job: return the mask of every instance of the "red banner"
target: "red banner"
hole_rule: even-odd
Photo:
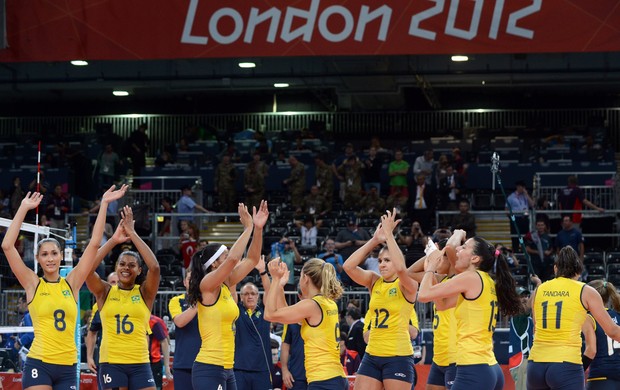
[[[236,1],[214,0],[67,0],[63,1],[39,0],[7,0],[7,37],[9,48],[0,50],[0,61],[60,61],[76,59],[113,60],[230,57],[366,55],[508,53],[531,52],[587,52],[620,50],[620,0],[422,0],[414,1],[392,0],[347,1],[333,0],[256,0]]]

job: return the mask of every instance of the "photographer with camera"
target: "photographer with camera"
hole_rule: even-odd
[[[419,259],[424,256],[424,250],[428,241],[428,237],[424,234],[418,221],[413,221],[410,232],[404,232],[399,228],[396,238],[398,244],[407,246],[407,251],[405,257],[406,266],[409,267]]]

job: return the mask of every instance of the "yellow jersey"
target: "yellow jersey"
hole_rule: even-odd
[[[34,326],[34,339],[28,357],[48,363],[62,365],[72,365],[77,363],[77,350],[75,342],[75,332],[77,317],[77,304],[70,286],[64,277],[60,277],[57,282],[50,282],[40,277],[33,299],[28,305],[29,310]]]
[[[457,328],[455,314],[455,307],[443,310],[438,310],[434,305],[433,328],[433,362],[439,366],[448,366],[456,362],[457,340],[456,341]],[[452,276],[443,278],[442,283],[452,278]]]
[[[457,332],[457,348],[456,365],[484,364],[493,365],[497,364],[493,349],[493,334],[499,315],[498,304],[494,281],[486,272],[476,271],[482,282],[482,290],[479,296],[473,299],[467,299],[461,293],[458,297],[455,312]]]
[[[210,305],[205,305],[199,302],[197,306],[198,325],[202,342],[200,350],[196,358],[196,362],[221,366],[225,369],[232,369],[234,364],[235,338],[236,327],[235,323],[239,315],[239,309],[232,296],[228,287],[224,284],[222,284],[218,298],[214,304]]]
[[[140,285],[136,284],[131,290],[122,289],[118,286],[111,286],[103,306],[99,309],[102,326],[102,339],[100,349],[100,362],[115,364],[134,364],[149,363],[148,335],[150,331],[149,321],[150,317],[150,311],[141,295]]]
[[[571,279],[560,277],[548,281],[540,285],[536,292],[534,303],[535,332],[533,345],[530,352],[529,360],[537,362],[568,362],[582,365],[581,352],[582,341],[580,335],[582,326],[586,318],[587,312],[581,300],[581,295],[585,285],[584,283]]]
[[[411,356],[413,352],[408,328],[413,309],[413,303],[408,301],[402,293],[398,278],[390,283],[382,278],[378,278],[371,290],[371,296],[368,310],[371,315],[366,317],[371,321],[365,325],[370,327],[369,341],[365,352],[371,355],[380,357],[401,356]]]
[[[321,310],[322,314],[321,322],[317,325],[312,325],[308,324],[307,319],[303,321],[301,327],[301,336],[304,341],[304,350],[306,375],[308,383],[325,380],[337,377],[344,377],[344,370],[340,360],[340,347],[339,342],[340,334],[338,308],[334,301],[318,294],[311,299],[317,304]]]

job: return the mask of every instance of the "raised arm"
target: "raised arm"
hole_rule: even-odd
[[[460,293],[466,293],[471,290],[472,291],[476,289],[480,290],[482,286],[482,282],[477,272],[471,271],[467,271],[457,275],[451,279],[441,283],[436,282],[435,273],[440,262],[443,256],[441,251],[433,251],[427,258],[427,263],[425,266],[425,274],[418,292],[418,302],[428,302],[442,298],[447,298],[455,296]]]
[[[148,308],[152,309],[153,304],[159,287],[160,279],[160,267],[156,257],[149,246],[147,245],[137,233],[134,228],[135,223],[131,207],[125,206],[121,212],[121,216],[123,220],[123,224],[125,231],[138,251],[148,269],[145,282],[140,287],[141,293]]]
[[[26,291],[28,302],[33,298],[36,287],[38,284],[38,277],[35,272],[26,266],[15,246],[23,222],[28,211],[36,208],[40,203],[44,196],[37,192],[32,193],[28,192],[22,201],[6,233],[2,242],[2,249],[6,257],[10,267],[13,273],[21,285]]]
[[[104,230],[107,210],[108,205],[112,202],[121,198],[125,194],[128,186],[123,184],[119,190],[114,190],[114,185],[103,194],[97,217],[93,229],[89,243],[77,264],[67,277],[68,282],[74,291],[79,290],[93,269],[96,269],[102,259],[97,256]]]
[[[252,241],[248,250],[247,257],[235,267],[229,279],[230,284],[236,284],[243,280],[256,266],[260,259],[262,250],[263,238],[263,229],[268,219],[269,214],[267,202],[262,200],[257,211],[255,207],[253,209],[253,216],[251,222],[253,225]]]
[[[287,306],[284,299],[284,292],[282,280],[288,280],[289,272],[287,265],[281,262],[272,260],[268,266],[271,274],[273,278],[272,285],[265,301],[265,320],[273,322],[278,322],[284,324],[289,324],[298,323],[305,319],[317,324],[322,316],[322,311],[316,303],[309,299],[305,299],[292,306]]]
[[[344,270],[351,279],[355,282],[370,289],[374,283],[380,276],[374,272],[362,269],[360,266],[365,260],[370,252],[377,246],[385,242],[385,237],[380,224],[379,224],[372,238],[365,243],[346,259],[343,266]]]
[[[240,260],[246,247],[252,233],[252,229],[253,225],[252,218],[244,204],[239,202],[238,209],[240,220],[244,227],[243,232],[235,242],[228,253],[226,260],[214,270],[203,277],[200,283],[200,291],[204,293],[207,292],[212,292],[219,288],[229,277],[231,273]],[[228,286],[235,284],[229,282]]]
[[[391,211],[387,210],[386,214],[381,217],[381,227],[386,240],[387,247],[396,272],[399,278],[399,284],[406,299],[411,302],[415,300],[418,287],[418,283],[408,275],[404,257],[400,248],[394,238],[394,229],[397,227],[401,220],[395,220],[396,210],[394,209]]]
[[[267,271],[265,260],[265,256],[261,255],[258,263],[255,268],[259,273],[259,274],[264,291],[264,297],[267,297],[266,296],[269,291],[271,283],[268,272]]]

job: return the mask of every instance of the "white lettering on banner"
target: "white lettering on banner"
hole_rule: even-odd
[[[250,14],[244,38],[244,43],[251,43],[254,35],[255,27],[261,23],[271,19],[271,23],[269,27],[269,33],[268,31],[267,41],[271,43],[275,42],[276,35],[279,22],[281,15],[281,10],[274,8],[272,8],[261,14],[259,14],[259,10],[256,8],[252,8]]]
[[[285,42],[289,42],[298,37],[303,35],[303,40],[307,42],[311,42],[312,33],[316,18],[320,1],[318,0],[312,0],[311,6],[309,10],[305,11],[298,8],[287,7],[284,23],[282,28],[281,37]],[[294,31],[291,31],[293,21],[295,17],[308,19],[305,24]]]
[[[216,11],[211,18],[209,22],[209,33],[216,42],[223,44],[230,44],[237,40],[243,32],[244,25],[242,16],[239,12],[231,8],[223,8]],[[233,19],[235,27],[232,33],[227,36],[222,35],[218,30],[218,23],[221,17],[229,17]]]
[[[470,19],[470,24],[469,29],[465,30],[456,27],[455,24],[459,10],[460,0],[450,0],[450,4],[444,34],[467,40],[473,40],[478,34],[479,26],[483,8],[485,4],[485,0],[473,0],[475,3],[473,13]],[[444,10],[445,0],[428,0],[435,3],[435,5],[412,16],[409,28],[409,35],[435,41],[437,33],[420,27],[421,22],[428,20],[435,16],[440,15]],[[541,10],[542,0],[532,0],[532,4],[510,14],[506,29],[506,33],[529,39],[533,39],[534,33],[532,30],[517,26],[518,21]],[[505,0],[495,0],[495,5],[488,37],[492,39],[497,39],[499,29],[504,8]]]
[[[470,24],[469,30],[465,30],[455,27],[459,3],[459,0],[452,0],[445,28],[445,34],[468,40],[471,40],[476,37],[478,30],[482,8],[484,4],[484,0],[474,0],[475,4],[473,13]]]
[[[207,45],[210,39],[220,44],[232,44],[241,40],[248,44],[264,42],[274,43],[278,38],[287,43],[300,38],[304,41],[310,43],[316,33],[329,42],[337,43],[352,39],[358,42],[369,40],[387,41],[387,35],[390,30],[393,10],[390,6],[384,4],[372,9],[366,5],[360,5],[358,10],[355,4],[331,5],[320,11],[321,0],[310,0],[307,8],[289,7],[261,9],[254,7],[238,10],[232,7],[224,7],[212,10],[207,20],[195,20],[202,0],[190,0],[181,37],[181,43],[200,45]],[[436,40],[439,33],[465,40],[471,41],[479,35],[480,25],[485,7],[493,7],[488,33],[488,37],[495,40],[502,28],[502,18],[505,8],[506,0],[495,0],[494,4],[484,0],[474,0],[473,9],[470,15],[458,17],[460,13],[469,8],[470,0],[466,3],[460,0],[425,0],[433,3],[430,7],[411,16],[408,28],[408,35],[432,41]],[[507,17],[505,33],[532,40],[534,36],[533,30],[518,26],[525,18],[540,11],[542,7],[542,0],[531,0],[531,4],[512,12]],[[447,11],[446,23],[443,29],[436,25],[435,30],[421,27],[423,23],[439,16]],[[376,36],[367,36],[367,28],[372,23],[379,23],[379,28]],[[207,25],[208,36],[198,35],[193,32],[195,26],[200,26]],[[267,24],[268,28],[265,36],[256,36],[257,27]],[[221,32],[221,23],[225,20],[227,26],[232,24],[232,31]],[[468,20],[470,24],[464,28],[456,26],[457,20],[461,21]],[[337,20],[338,24],[329,25],[330,20]],[[485,15],[492,11],[489,9]],[[334,25],[338,26],[336,31]]]
[[[540,11],[542,4],[542,0],[533,0],[533,4],[513,13],[510,15],[507,28],[507,33],[525,38],[532,39],[535,33],[531,30],[519,27],[516,26],[517,21],[536,12]]]

